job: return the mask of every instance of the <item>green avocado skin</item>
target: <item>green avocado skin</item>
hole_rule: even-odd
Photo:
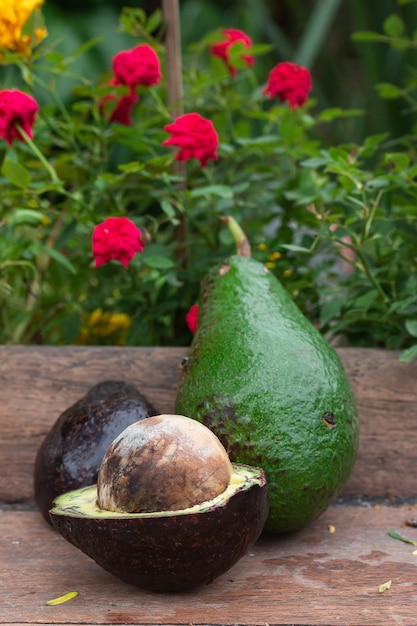
[[[176,412],[197,419],[213,430],[222,442],[233,461],[263,467],[267,479],[270,503],[270,512],[264,530],[274,533],[294,531],[302,528],[320,515],[337,496],[349,477],[355,461],[358,443],[358,422],[354,395],[340,359],[328,342],[300,311],[289,294],[275,277],[259,262],[249,257],[234,255],[208,273],[202,283],[198,327],[191,344],[187,363],[183,370],[176,399]]]

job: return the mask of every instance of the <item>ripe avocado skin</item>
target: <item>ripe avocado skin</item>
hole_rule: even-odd
[[[110,513],[102,510],[99,516],[84,514],[83,505],[77,506],[78,495],[91,493],[97,502],[97,489],[95,485],[69,493],[57,498],[50,512],[52,523],[64,538],[97,562],[104,569],[126,582],[154,592],[181,592],[209,583],[230,569],[257,540],[262,531],[268,510],[267,486],[263,470],[256,468],[246,468],[249,473],[243,486],[236,487],[234,492],[226,499],[204,510],[204,504],[210,506],[210,502],[203,503],[202,507],[187,513],[179,511],[147,513],[142,515]]]
[[[86,394],[61,414],[43,440],[37,452],[34,469],[34,491],[36,503],[45,520],[51,524],[49,512],[55,497],[65,492],[95,483],[102,458],[107,448],[116,436],[129,425],[137,421],[159,413],[140,391],[127,382],[119,380],[105,380],[91,387]]]
[[[270,512],[264,530],[275,533],[299,530],[319,516],[337,496],[347,480],[354,464],[358,443],[358,424],[355,401],[348,379],[338,355],[316,328],[306,319],[282,285],[261,263],[249,257],[234,255],[208,273],[202,283],[199,311],[199,323],[190,348],[188,360],[181,377],[176,400],[176,411],[200,421],[212,429],[222,442],[233,461],[263,467],[267,479],[270,502]]]

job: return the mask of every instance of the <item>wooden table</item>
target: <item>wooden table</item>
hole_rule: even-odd
[[[360,418],[360,449],[354,471],[338,502],[309,527],[290,536],[263,537],[235,567],[211,584],[184,594],[151,594],[119,581],[61,538],[43,519],[34,505],[32,483],[34,457],[40,442],[60,413],[85,393],[91,385],[109,378],[119,378],[136,384],[162,412],[173,412],[180,360],[187,350],[172,348],[0,347],[0,624],[19,626],[30,624],[177,624],[384,625],[417,625],[417,547],[390,537],[388,528],[417,542],[417,529],[405,524],[417,516],[417,363],[400,364],[396,353],[361,349],[338,350],[351,379],[358,403]],[[58,606],[46,606],[46,601],[73,590],[80,592],[77,598]],[[380,593],[379,585],[392,580],[391,588]]]

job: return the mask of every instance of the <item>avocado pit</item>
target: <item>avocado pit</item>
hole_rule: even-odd
[[[98,475],[98,506],[104,510],[134,513],[139,512],[145,513],[169,510],[180,510],[212,499],[223,492],[229,484],[233,471],[228,455],[218,439],[208,428],[202,428],[199,423],[183,416],[173,415],[160,415],[133,424],[125,429],[110,445],[105,454]]]

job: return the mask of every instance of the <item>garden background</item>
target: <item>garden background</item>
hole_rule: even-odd
[[[265,263],[285,285],[307,316],[332,340],[349,345],[379,346],[404,350],[402,359],[417,356],[417,197],[416,174],[417,3],[413,0],[295,0],[246,2],[180,1],[185,110],[198,110],[217,124],[221,140],[218,161],[204,168],[187,164],[187,185],[179,184],[175,164],[155,148],[167,137],[162,128],[169,120],[165,87],[141,94],[132,128],[101,125],[97,105],[104,93],[97,80],[109,71],[114,54],[145,41],[153,44],[163,58],[164,28],[155,16],[159,2],[46,1],[42,9],[49,35],[32,62],[7,57],[0,69],[3,88],[21,87],[36,94],[44,110],[33,134],[43,154],[54,163],[69,199],[47,181],[28,146],[1,146],[2,176],[0,180],[2,243],[0,255],[1,343],[78,343],[144,345],[186,345],[192,340],[185,315],[198,298],[200,280],[211,265],[233,251],[232,239],[218,217],[231,212],[250,237],[254,256]],[[91,253],[91,234],[95,224],[111,214],[129,214],[149,238],[143,254],[137,255],[127,271],[116,262],[95,270]],[[269,71],[276,63],[289,60],[311,69],[313,88],[308,106],[291,111],[287,103],[270,103],[261,93]],[[253,40],[256,62],[252,68],[241,66],[235,81],[207,51],[223,27],[242,29]],[[144,14],[126,12],[119,23],[122,7],[144,8]],[[186,234],[178,232],[186,217]]]
[[[271,52],[258,60],[257,65],[267,67],[279,60],[290,60],[308,66],[313,73],[316,97],[321,107],[363,108],[364,115],[349,122],[347,129],[333,128],[332,141],[344,141],[348,137],[360,141],[370,134],[388,131],[397,136],[410,132],[410,120],[403,114],[399,114],[398,103],[380,98],[375,86],[383,81],[403,86],[410,73],[410,67],[416,67],[417,47],[394,49],[383,44],[375,45],[354,41],[353,34],[358,31],[376,31],[382,33],[385,20],[395,13],[404,21],[410,34],[417,29],[417,3],[413,1],[381,0],[285,0],[278,2],[274,0],[180,0],[182,44],[184,48],[201,39],[209,32],[224,26],[240,28],[252,37],[253,41],[272,44]],[[49,0],[43,9],[50,30],[60,33],[64,39],[61,47],[69,53],[87,40],[98,36],[103,38],[92,53],[82,60],[91,76],[107,67],[109,59],[121,48],[132,45],[131,37],[115,32],[121,10],[125,7],[142,7],[149,13],[162,6],[159,1],[127,0]]]

